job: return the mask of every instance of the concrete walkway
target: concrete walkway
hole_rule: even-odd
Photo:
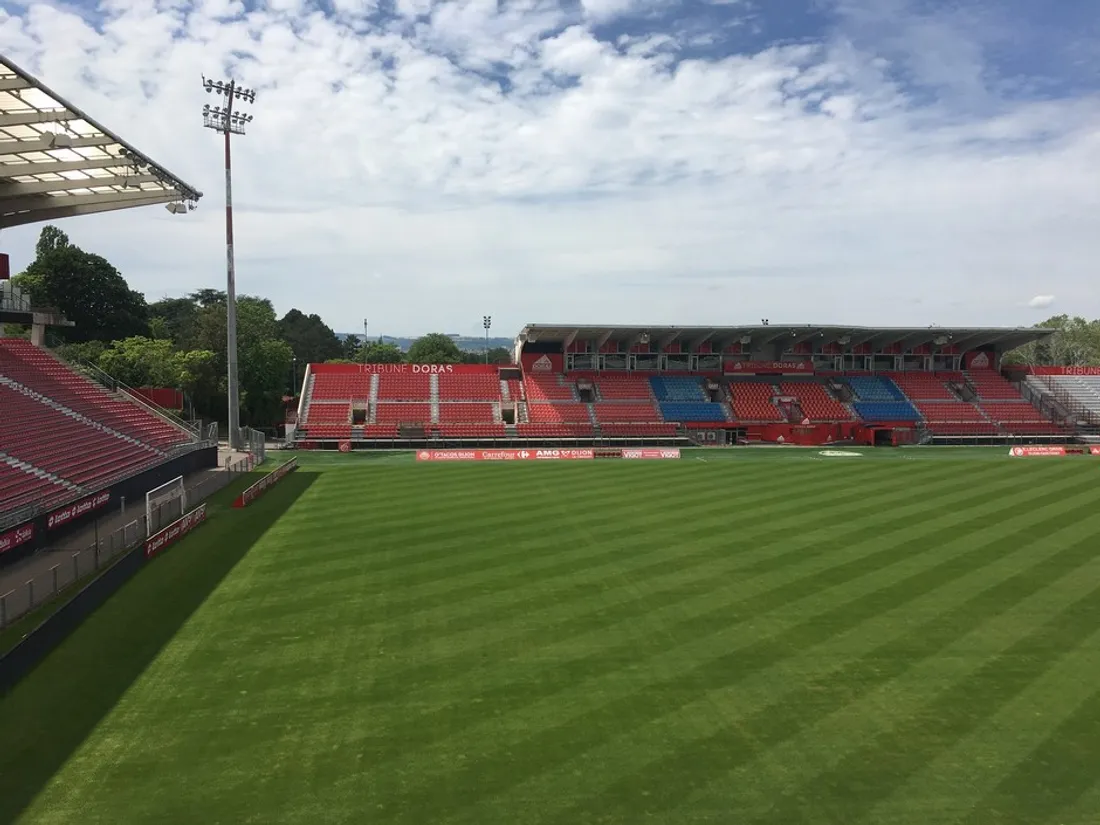
[[[77,577],[86,575],[95,569],[95,547],[98,534],[101,562],[105,562],[113,556],[108,540],[112,533],[141,518],[145,511],[145,500],[127,501],[124,513],[116,507],[103,514],[97,521],[41,549],[31,556],[14,565],[0,569],[0,597],[14,590],[16,594],[7,606],[8,622],[12,621],[14,612],[23,612],[27,606],[28,581],[34,580],[34,603],[39,603],[49,597],[55,586],[63,588]],[[184,483],[192,502],[192,493],[212,492],[223,488],[224,484],[208,484],[216,475],[228,473],[227,466],[242,461],[248,454],[230,450],[223,444],[218,447],[218,468],[197,471],[185,476]],[[122,551],[121,539],[117,539],[114,555]],[[55,566],[59,568],[55,577],[51,571]],[[77,552],[80,556],[74,561],[73,557]]]

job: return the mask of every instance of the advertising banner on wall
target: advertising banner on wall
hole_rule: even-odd
[[[529,354],[524,353],[521,357],[521,367],[525,373],[542,374],[564,373],[564,354],[535,353]]]
[[[965,369],[991,369],[996,367],[996,358],[995,354],[984,351],[973,351],[965,354],[964,359]]]
[[[47,520],[47,529],[52,530],[60,527],[83,515],[106,506],[110,499],[110,491],[104,491],[87,497],[57,510],[50,514]]]
[[[1063,456],[1067,456],[1067,449],[1063,446],[1019,446],[1010,448],[1010,455],[1014,457],[1042,457]]]
[[[28,523],[7,532],[0,534],[0,554],[13,549],[32,540],[34,536],[35,528],[34,523]]]
[[[638,449],[623,449],[621,453],[621,458],[625,459],[636,460],[640,459],[644,460],[681,459],[681,451],[677,448],[640,448]]]
[[[292,471],[299,467],[296,456],[268,474],[242,492],[233,503],[233,507],[238,508],[246,506],[262,495],[271,487]]]
[[[595,458],[595,451],[591,449],[475,449],[457,450],[422,450],[417,452],[416,458],[418,462],[492,461],[587,460]]]
[[[151,557],[182,539],[186,535],[206,520],[206,504],[204,503],[153,535],[146,540],[144,552],[147,558]]]

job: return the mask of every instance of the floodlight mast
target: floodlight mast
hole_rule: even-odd
[[[231,449],[242,449],[240,429],[237,344],[234,246],[232,210],[231,151],[231,134],[245,135],[245,125],[252,121],[253,116],[234,110],[234,103],[255,103],[255,91],[241,87],[234,81],[214,81],[202,77],[203,86],[207,93],[217,93],[225,98],[225,106],[203,105],[204,127],[212,129],[224,135],[226,210],[227,309],[227,329],[228,441]]]

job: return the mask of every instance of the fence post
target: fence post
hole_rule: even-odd
[[[58,580],[59,576],[58,571],[60,565],[55,565],[50,568],[50,570],[52,577],[52,593],[56,594],[59,590],[58,585]]]
[[[80,550],[72,554],[74,581],[76,581],[79,577],[79,566],[78,557],[80,554]]]
[[[7,594],[0,595],[0,629],[7,626]]]
[[[28,600],[29,608],[33,608],[35,603],[34,594],[34,580],[32,579],[27,581],[28,589]]]

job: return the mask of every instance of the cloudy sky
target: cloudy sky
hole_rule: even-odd
[[[339,331],[355,331],[370,317],[372,333],[480,332],[482,314],[494,316],[494,333],[512,335],[526,322],[685,324],[780,322],[890,324],[1031,324],[1057,311],[1100,316],[1100,19],[1093,0],[537,0],[271,0],[108,0],[79,3],[0,0],[0,51],[206,194],[197,212],[175,218],[160,207],[63,221],[74,242],[108,257],[151,300],[224,283],[224,197],[220,139],[201,125],[201,75],[236,79],[259,90],[249,134],[234,144],[239,291],[272,297],[278,310],[318,312]],[[17,271],[28,263],[37,228],[4,231],[1,245]]]

